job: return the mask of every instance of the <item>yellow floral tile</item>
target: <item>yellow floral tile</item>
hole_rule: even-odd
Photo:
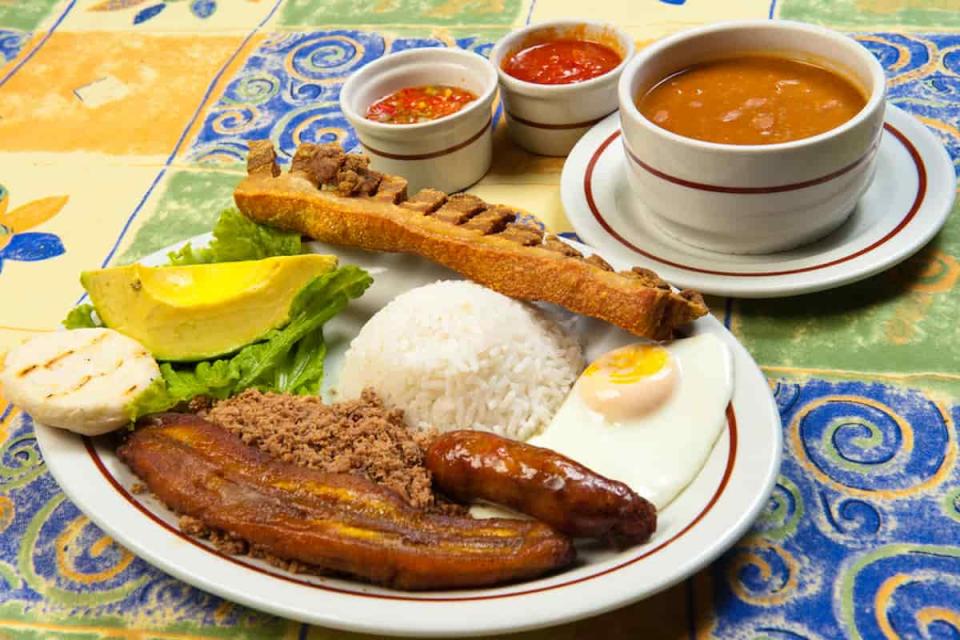
[[[157,176],[158,168],[130,161],[118,162],[102,156],[80,153],[38,156],[15,153],[0,153],[0,294],[0,346],[23,337],[24,332],[53,329],[83,292],[79,282],[79,274],[83,269],[97,268],[110,253],[134,210]]]
[[[63,23],[62,29],[71,31],[186,32],[198,32],[249,31],[276,14],[277,0],[193,0],[186,2],[163,0],[79,0]]]
[[[214,76],[237,50],[244,38],[242,34],[198,37],[117,33],[78,33],[56,32],[27,64],[11,77],[0,91],[0,143],[4,151],[96,151],[112,154],[131,154],[165,159],[173,149],[199,106]]]
[[[687,0],[683,2],[645,1],[598,2],[590,5],[588,17],[592,20],[614,23],[639,39],[649,39],[663,36],[683,29],[723,20],[768,18],[773,0]],[[537,0],[532,12],[532,22],[569,18],[575,15],[587,15],[572,0]]]

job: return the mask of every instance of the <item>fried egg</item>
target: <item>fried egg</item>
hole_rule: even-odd
[[[726,424],[726,409],[733,392],[733,364],[731,351],[716,335],[703,334],[665,344],[639,343],[626,346],[604,355],[587,367],[547,428],[528,442],[558,452],[609,478],[623,482],[663,510],[699,473]]]

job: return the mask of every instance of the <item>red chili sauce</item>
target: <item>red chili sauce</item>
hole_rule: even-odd
[[[443,85],[426,85],[422,86],[403,88],[376,101],[367,109],[366,118],[374,121],[391,124],[411,124],[429,121],[455,113],[465,105],[477,99],[476,95],[469,91],[458,87]]]
[[[581,82],[604,74],[618,66],[622,60],[621,55],[608,46],[591,41],[571,39],[559,39],[526,47],[508,56],[502,64],[503,71],[520,80],[540,84],[567,84]]]

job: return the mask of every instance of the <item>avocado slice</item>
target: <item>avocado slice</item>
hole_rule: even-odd
[[[328,255],[304,254],[268,258],[260,260],[164,267],[133,265],[82,272],[81,282],[105,325],[139,341],[159,360],[192,361],[208,359],[235,351],[289,322],[290,304],[303,287],[315,278],[336,268],[338,258]]]

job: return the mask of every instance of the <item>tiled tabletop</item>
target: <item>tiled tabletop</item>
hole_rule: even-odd
[[[239,177],[247,139],[270,137],[286,155],[301,141],[357,142],[337,107],[338,90],[349,73],[386,53],[412,47],[455,45],[485,54],[502,34],[529,21],[582,15],[623,25],[641,45],[678,29],[729,18],[787,18],[814,22],[852,33],[883,62],[890,80],[890,101],[915,115],[936,133],[956,160],[960,151],[960,0],[598,0],[588,6],[568,0],[0,0],[0,351],[34,332],[51,331],[80,294],[80,270],[133,261],[174,242],[208,230]],[[648,601],[587,621],[518,636],[522,638],[960,638],[960,469],[956,461],[960,414],[960,219],[953,219],[924,251],[886,274],[832,292],[776,301],[710,300],[714,310],[746,345],[767,373],[783,415],[785,450],[781,476],[770,503],[751,533],[709,569]],[[351,638],[355,635],[302,625],[249,610],[187,586],[156,570],[107,538],[69,503],[45,469],[33,437],[31,421],[0,399],[0,638]],[[511,147],[500,127],[493,171],[472,190],[488,200],[511,203],[537,213],[557,232],[569,232],[557,191],[562,160],[530,156]]]

